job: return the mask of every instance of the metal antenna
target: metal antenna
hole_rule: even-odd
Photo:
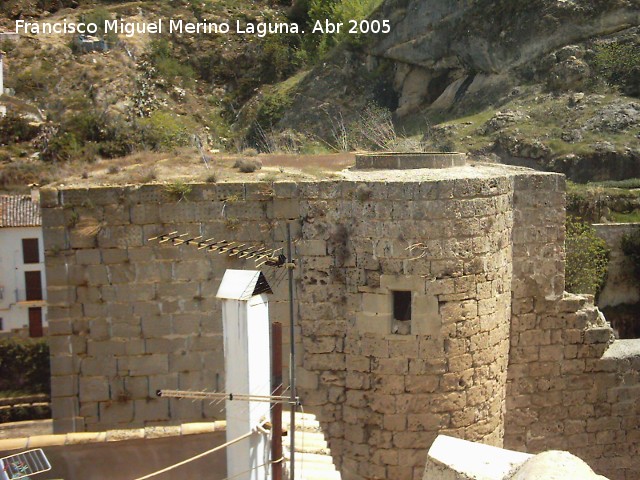
[[[290,349],[289,374],[290,393],[289,402],[291,408],[290,415],[290,478],[295,479],[295,413],[300,402],[296,394],[296,368],[294,298],[294,285],[293,270],[297,267],[292,257],[291,225],[287,222],[286,229],[287,251],[286,257],[282,252],[282,248],[271,249],[259,244],[246,245],[224,239],[217,240],[213,238],[202,240],[202,236],[191,236],[187,233],[180,234],[176,231],[150,238],[149,241],[157,241],[161,243],[170,243],[174,246],[186,245],[195,247],[199,250],[204,250],[242,259],[253,259],[257,269],[265,265],[271,267],[285,267],[288,276]],[[166,391],[158,391],[158,395],[182,398],[219,398],[219,393],[192,392],[186,391]],[[262,401],[276,402],[282,402],[283,397],[273,396]]]
[[[287,223],[287,262],[289,298],[290,334],[290,364],[289,368],[290,372],[290,394],[291,402],[294,402],[296,397],[295,355],[294,318],[294,313],[293,298],[294,292],[293,285],[293,268],[295,268],[292,257],[292,244],[290,223]],[[295,479],[295,415],[297,404],[291,403],[290,424],[290,474],[289,478]]]

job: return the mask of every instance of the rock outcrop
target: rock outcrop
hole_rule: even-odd
[[[488,83],[506,84],[505,77],[520,68],[527,69],[546,55],[561,49],[549,72],[554,81],[566,85],[580,85],[589,74],[589,67],[583,59],[579,48],[571,45],[596,37],[614,33],[639,24],[638,1],[626,0],[575,2],[571,0],[496,1],[488,0],[387,0],[377,12],[376,17],[391,20],[392,31],[384,37],[376,37],[369,53],[376,56],[394,60],[404,67],[398,71],[404,80],[399,82],[401,114],[408,113],[442,94],[446,94],[446,99],[435,101],[439,108],[449,108],[469,91]],[[422,95],[416,94],[414,78],[420,78],[423,86]]]

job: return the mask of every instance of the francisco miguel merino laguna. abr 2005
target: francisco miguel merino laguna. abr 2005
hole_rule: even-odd
[[[254,35],[262,38],[269,34],[294,33],[301,33],[298,25],[294,23],[280,22],[271,22],[243,23],[239,20],[235,20],[235,29],[233,31],[229,22],[189,22],[179,19],[162,19],[146,22],[127,22],[123,20],[107,20],[101,25],[94,23],[74,22],[65,20],[58,22],[44,23],[16,20],[15,27],[15,32],[19,34],[43,35],[64,34],[84,34],[95,35],[99,33],[109,34],[113,33],[127,37],[131,37],[137,34],[160,34],[164,33],[177,34],[223,34],[232,33]]]

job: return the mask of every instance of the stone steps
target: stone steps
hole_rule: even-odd
[[[308,414],[296,413],[295,456],[295,476],[293,480],[341,480],[340,474],[335,468],[329,447],[320,426],[314,415]],[[289,437],[287,436],[282,438],[284,455],[287,460],[285,464],[285,478],[289,478],[289,462],[290,458]],[[283,415],[283,428],[289,432],[290,415],[287,411]]]

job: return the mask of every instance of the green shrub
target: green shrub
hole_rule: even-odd
[[[23,406],[0,410],[0,423],[16,422],[30,420],[46,419],[51,418],[51,408],[47,405],[31,405],[27,406]]]
[[[157,58],[154,63],[158,73],[158,77],[166,79],[169,83],[174,84],[177,79],[181,79],[184,84],[190,84],[193,79],[194,79],[195,75],[193,68],[188,65],[184,64],[173,58]]]
[[[622,251],[629,259],[631,263],[637,280],[640,281],[640,228],[636,228],[634,232],[624,235],[621,242]]]
[[[47,342],[43,340],[37,341],[26,341],[11,340],[0,342],[0,378],[0,391],[22,391],[32,393],[50,393],[50,377],[49,348]]]
[[[19,185],[26,186],[32,183],[36,183],[43,184],[44,174],[45,167],[39,162],[31,162],[15,161],[3,166],[2,170],[0,170],[0,187],[5,188],[12,186]]]
[[[8,145],[32,140],[37,135],[39,130],[38,127],[31,125],[29,121],[25,118],[10,111],[6,116],[0,118],[0,144],[4,144]]]
[[[181,62],[173,56],[173,50],[169,41],[165,38],[160,38],[151,42],[149,46],[149,57],[156,70],[155,77],[163,79],[167,81],[171,84],[175,84],[177,80],[181,80],[185,84],[190,84],[196,75],[194,69],[189,65]]]
[[[568,216],[566,224],[566,254],[565,289],[572,293],[583,293],[597,295],[604,284],[606,277],[608,263],[609,251],[605,241],[597,236],[595,230],[590,224],[586,223],[575,217]]]
[[[640,46],[634,42],[625,43],[617,42],[610,42],[612,43],[603,44],[596,47],[594,62],[596,72],[609,83],[615,85],[622,87],[623,91],[630,95],[636,95],[640,94]]]
[[[112,20],[113,18],[112,13],[102,7],[100,8],[96,8],[85,15],[83,20],[87,23],[95,23],[98,28],[98,30],[95,36],[106,40],[108,44],[112,46],[117,43],[118,37],[115,32],[110,32],[105,35],[104,26],[106,20]]]
[[[34,65],[18,73],[14,78],[13,85],[15,90],[16,96],[28,98],[39,98],[48,95],[55,85],[58,80],[56,75],[54,75],[53,66],[45,61],[40,65]]]
[[[304,64],[304,59],[299,53],[299,37],[293,34],[283,34],[279,35],[267,35],[262,41],[262,57],[261,62],[262,75],[265,81],[270,83],[285,79],[292,74],[300,67]]]
[[[324,55],[334,46],[342,42],[346,42],[355,46],[362,45],[365,34],[349,34],[350,20],[360,21],[368,17],[380,4],[382,0],[309,0],[307,13],[308,23],[306,30],[311,31],[317,21],[321,21],[324,27],[324,20],[327,19],[333,22],[343,22],[343,27],[339,33],[326,33],[306,36],[303,43],[303,47],[311,58],[317,58]]]
[[[628,178],[630,179],[618,180],[610,180],[606,181],[594,182],[594,184],[602,187],[609,188],[632,189],[640,189],[640,178]]]
[[[166,191],[178,201],[185,199],[191,192],[193,186],[180,180],[178,180],[165,186]]]
[[[61,162],[68,161],[80,155],[82,150],[78,141],[74,134],[69,132],[58,132],[49,139],[47,149],[41,152],[41,158],[45,161],[56,161]]]
[[[241,173],[252,173],[262,168],[262,161],[255,159],[240,159],[235,162],[233,167],[238,169]]]
[[[137,127],[141,135],[141,139],[144,145],[153,150],[164,150],[188,145],[193,127],[183,118],[177,116],[169,112],[160,110],[154,112],[147,118],[139,119]]]

